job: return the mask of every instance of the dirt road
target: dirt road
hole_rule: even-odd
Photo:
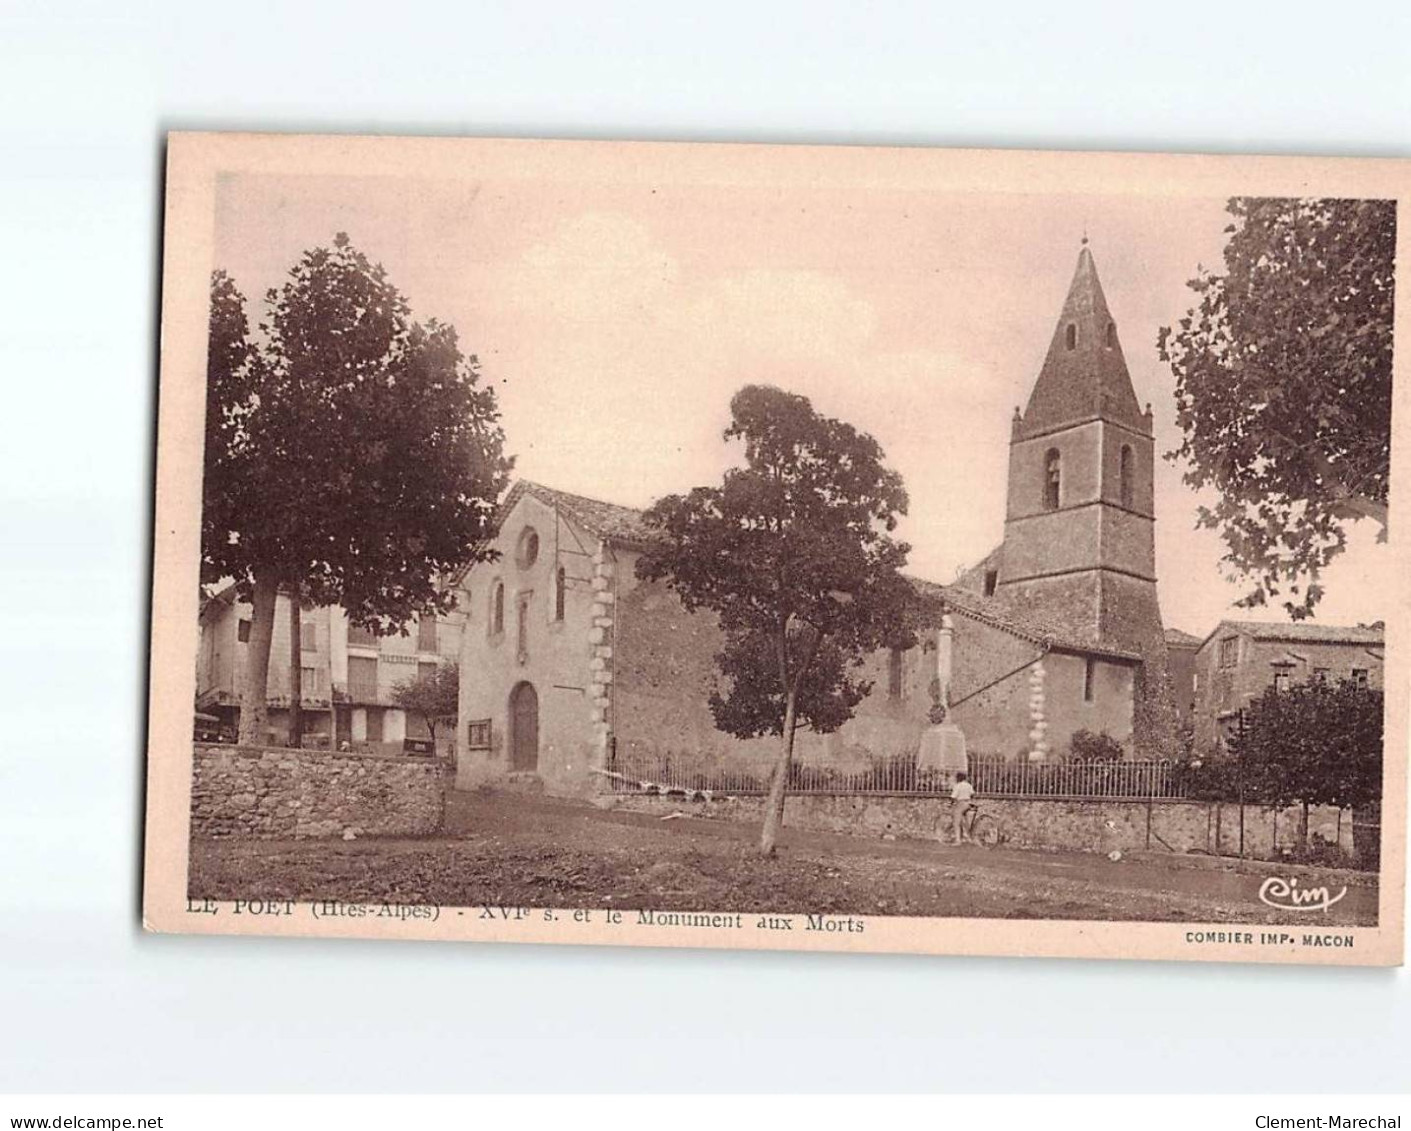
[[[894,842],[785,830],[777,859],[765,861],[752,853],[753,825],[684,817],[667,821],[650,814],[605,811],[583,804],[500,793],[456,793],[450,797],[446,835],[427,839],[278,842],[194,841],[189,892],[193,897],[382,900],[455,906],[501,905],[795,912],[951,917],[1144,920],[1214,923],[1284,923],[1305,927],[1371,925],[1377,920],[1377,888],[1368,878],[1334,874],[1310,881],[1348,889],[1329,911],[1281,911],[1258,900],[1259,887],[1270,871],[1230,871],[1216,862],[1142,858],[1113,862],[1100,856]]]

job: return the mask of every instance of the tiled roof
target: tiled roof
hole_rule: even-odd
[[[1165,640],[1168,645],[1183,645],[1193,647],[1199,647],[1202,642],[1202,638],[1175,628],[1167,628],[1164,632]]]
[[[550,488],[528,480],[517,480],[501,506],[501,518],[507,515],[525,493],[563,513],[590,533],[613,542],[635,546],[649,545],[657,536],[643,519],[643,511]]]
[[[1256,640],[1382,646],[1385,638],[1384,626],[1379,624],[1348,626],[1311,623],[1269,622],[1234,620],[1224,620],[1206,638],[1204,643],[1224,631],[1235,630]]]
[[[942,601],[948,607],[968,617],[1040,645],[1088,654],[1135,661],[1142,659],[1140,654],[1093,642],[1061,625],[1046,620],[1027,609],[1018,609],[999,597],[985,597],[961,586],[939,584],[912,577],[912,584],[923,594]]]

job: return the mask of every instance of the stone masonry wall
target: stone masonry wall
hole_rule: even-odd
[[[441,828],[450,769],[437,758],[417,759],[329,751],[197,745],[194,752],[191,817],[193,835],[208,837],[298,838],[354,836],[414,836],[432,834]]]
[[[1237,856],[1238,806],[1182,801],[1130,801],[1107,799],[984,799],[980,807],[1000,820],[1009,844],[1014,847],[1099,852],[1145,850]],[[785,826],[809,831],[933,840],[950,832],[951,805],[947,798],[897,795],[814,795],[790,795],[786,800]],[[671,796],[619,795],[611,803],[618,807],[650,812],[682,811],[692,815],[752,821],[762,819],[763,799],[754,795],[693,803]],[[1278,859],[1281,849],[1292,849],[1297,836],[1297,809],[1276,812],[1250,806],[1245,809],[1245,856],[1254,859]],[[1356,856],[1350,812],[1327,807],[1310,813],[1310,830],[1337,844],[1342,855],[1352,861]]]

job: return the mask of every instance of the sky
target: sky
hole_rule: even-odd
[[[415,318],[450,321],[497,393],[516,474],[557,488],[632,506],[717,480],[739,453],[722,440],[731,395],[745,383],[768,382],[810,397],[816,409],[872,433],[907,486],[911,505],[899,533],[912,547],[908,572],[947,582],[1002,540],[1010,417],[1026,401],[1046,351],[1086,234],[1140,403],[1153,405],[1157,444],[1156,551],[1164,624],[1204,636],[1223,618],[1284,619],[1280,608],[1244,611],[1232,605],[1247,589],[1221,565],[1219,534],[1195,528],[1200,497],[1183,484],[1181,467],[1158,457],[1179,445],[1172,375],[1156,354],[1158,328],[1175,323],[1192,303],[1186,283],[1202,265],[1219,268],[1228,219],[1222,199],[1015,192],[983,195],[878,185],[865,192],[819,180],[763,185],[721,177],[705,183],[666,177],[512,177],[498,169],[493,177],[224,174],[217,185],[214,259],[248,296],[252,324],[301,252],[345,231],[409,299]],[[1386,617],[1378,597],[1393,591],[1390,556],[1365,523],[1352,529],[1350,550],[1326,572],[1319,622],[1353,623]]]

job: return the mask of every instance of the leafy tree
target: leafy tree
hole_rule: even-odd
[[[1309,806],[1314,805],[1358,807],[1381,799],[1383,743],[1383,693],[1348,681],[1332,682],[1314,680],[1280,691],[1270,688],[1247,708],[1242,728],[1231,740],[1224,776],[1237,771],[1245,800],[1275,807],[1302,805],[1301,835],[1306,845]]]
[[[212,278],[201,580],[233,579],[254,608],[242,701],[240,742],[259,742],[263,731],[275,595],[282,589],[313,605],[340,604],[352,623],[388,635],[422,611],[448,611],[454,595],[437,583],[451,569],[486,557],[494,510],[510,473],[493,390],[480,387],[476,357],[462,355],[453,326],[412,321],[405,298],[340,232],[330,248],[313,248],[298,260],[281,288],[267,292],[268,316],[256,341],[250,338],[241,296],[224,272]]]
[[[1082,727],[1070,736],[1069,759],[1074,762],[1093,762],[1106,763],[1123,761],[1126,754],[1121,743],[1106,731],[1094,732]]]
[[[436,665],[432,671],[420,672],[415,676],[399,683],[393,688],[392,699],[397,706],[421,716],[425,720],[434,744],[437,725],[446,720],[454,720],[458,711],[459,669],[455,661]]]
[[[717,615],[726,642],[716,660],[722,680],[709,701],[717,727],[741,739],[769,734],[781,737],[760,843],[761,852],[772,855],[782,819],[796,731],[801,722],[825,734],[842,726],[871,686],[856,675],[865,655],[886,644],[905,646],[914,642],[909,623],[914,591],[899,572],[909,548],[890,537],[908,501],[899,476],[884,466],[882,449],[872,437],[817,413],[806,398],[766,386],[745,386],[731,399],[732,421],[723,438],[744,441],[744,466],[725,472],[722,484],[660,499],[646,514],[662,539],[638,559],[637,574],[647,580],[665,579],[688,610],[709,609]]]
[[[1284,606],[1295,620],[1310,615],[1322,595],[1320,571],[1346,547],[1346,523],[1371,518],[1386,533],[1390,445],[1395,219],[1394,200],[1232,198],[1223,274],[1203,272],[1188,284],[1199,300],[1176,327],[1160,330],[1157,349],[1176,377],[1177,418],[1185,439],[1167,458],[1187,461],[1186,483],[1218,490],[1219,502],[1200,511],[1200,525],[1221,530],[1227,549],[1225,560],[1255,584],[1240,604],[1257,607],[1288,592]]]

